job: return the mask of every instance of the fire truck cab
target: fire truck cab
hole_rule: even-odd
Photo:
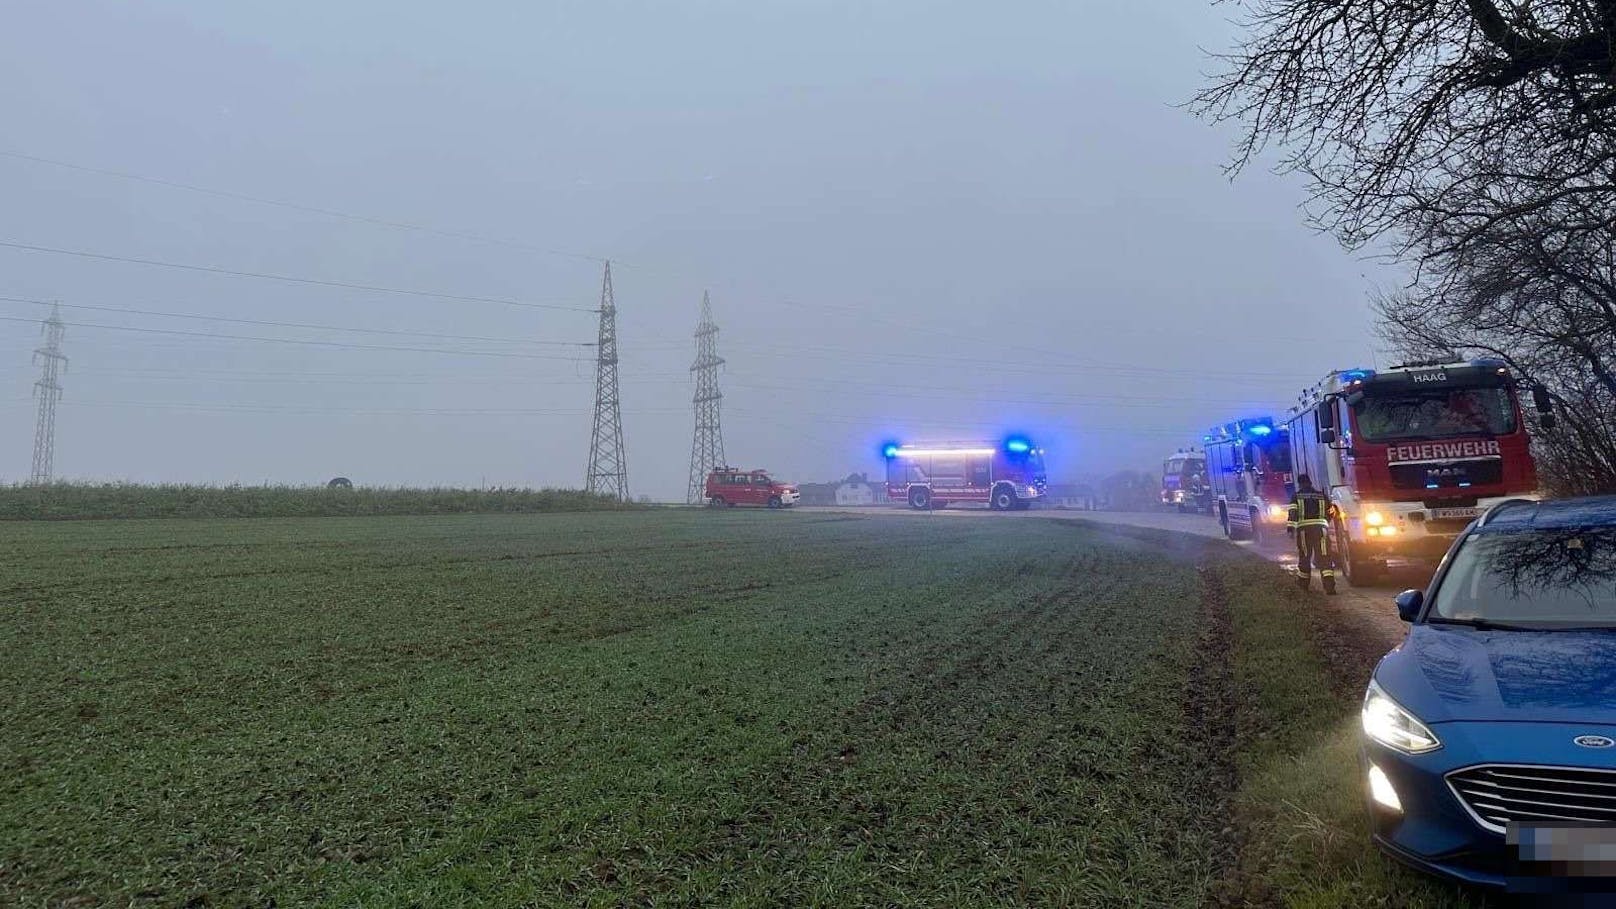
[[[1211,506],[1211,491],[1206,479],[1207,469],[1206,454],[1192,449],[1181,449],[1164,459],[1163,465],[1160,501],[1164,506],[1175,507],[1181,512],[1208,510]]]
[[[1207,463],[1207,475],[1212,494],[1214,513],[1230,539],[1249,539],[1259,542],[1283,534],[1292,487],[1291,456],[1289,432],[1269,416],[1227,423],[1213,428],[1203,439]]]
[[[1405,365],[1387,370],[1355,369],[1333,372],[1304,393],[1287,418],[1295,475],[1309,475],[1316,487],[1330,494],[1341,515],[1331,534],[1337,561],[1353,584],[1373,583],[1390,559],[1438,559],[1474,518],[1504,499],[1537,496],[1538,482],[1518,395],[1519,384],[1501,360],[1480,359],[1466,362]],[[1534,395],[1545,428],[1552,423],[1547,397]]]
[[[941,508],[952,502],[987,503],[992,510],[1024,510],[1044,495],[1047,485],[1043,450],[1024,437],[1013,436],[1000,442],[982,441],[909,444],[887,443],[881,449],[887,465],[887,489],[890,500],[904,502],[916,510]]]

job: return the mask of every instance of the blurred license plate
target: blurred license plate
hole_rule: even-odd
[[[1431,516],[1436,519],[1471,519],[1480,515],[1480,509],[1472,507],[1453,507],[1451,508],[1436,508],[1431,510]]]
[[[1506,840],[1514,849],[1521,870],[1536,875],[1553,877],[1616,878],[1616,827],[1600,825],[1577,825],[1543,826],[1514,824],[1507,829]]]

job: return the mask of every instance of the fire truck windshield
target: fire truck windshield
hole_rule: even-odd
[[[1164,466],[1164,473],[1173,476],[1181,476],[1205,472],[1205,460],[1198,458],[1189,458],[1176,456],[1167,460]]]
[[[1513,395],[1509,389],[1497,387],[1479,388],[1444,388],[1375,395],[1372,391],[1353,407],[1358,434],[1363,440],[1373,442],[1477,436],[1507,435],[1517,430]]]

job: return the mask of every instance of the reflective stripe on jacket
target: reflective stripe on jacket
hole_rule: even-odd
[[[1287,525],[1292,528],[1314,526],[1327,527],[1335,516],[1336,508],[1325,493],[1314,490],[1303,490],[1293,495],[1288,510]]]

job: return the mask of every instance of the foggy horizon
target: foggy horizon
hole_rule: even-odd
[[[1148,469],[1219,421],[1278,411],[1327,370],[1376,360],[1367,295],[1402,278],[1305,224],[1302,181],[1253,168],[1232,183],[1224,171],[1232,136],[1182,110],[1210,63],[1198,48],[1230,45],[1232,29],[1210,5],[1154,1],[1091,11],[1042,2],[1008,14],[958,5],[822,3],[778,10],[731,2],[644,9],[605,3],[461,8],[296,2],[254,11],[172,0],[131,8],[105,2],[24,8],[0,42],[9,137],[0,147],[0,189],[7,197],[0,249],[0,399],[0,482],[26,480],[34,428],[32,354],[50,301],[61,302],[69,362],[56,430],[56,476],[66,480],[318,484],[341,474],[362,485],[582,486],[589,438],[601,258],[613,262],[630,492],[682,501],[691,445],[694,332],[704,291],[718,321],[725,451],[731,464],[809,483],[880,469],[881,442],[1028,433],[1047,449],[1051,483],[1123,469]],[[114,261],[133,259],[409,291],[390,293]]]

